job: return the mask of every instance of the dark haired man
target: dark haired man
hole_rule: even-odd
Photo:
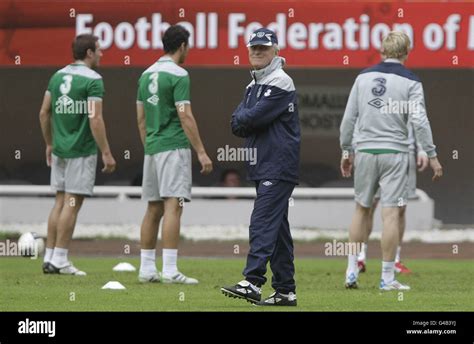
[[[241,185],[241,179],[239,171],[235,169],[225,169],[221,175],[220,184],[220,186],[227,187],[240,187]]]
[[[180,226],[183,202],[190,201],[192,180],[190,144],[194,148],[202,167],[201,173],[206,174],[212,172],[212,163],[207,154],[200,137],[197,125],[191,110],[190,99],[190,82],[188,72],[178,65],[184,62],[189,50],[188,42],[189,32],[180,25],[169,27],[162,38],[165,55],[147,69],[139,79],[137,98],[137,118],[140,135],[145,151],[142,190],[142,199],[147,201],[148,205],[141,227],[141,261],[138,281],[189,284],[197,284],[198,280],[186,276],[177,269],[177,261]],[[156,244],[160,221],[163,216],[163,269],[161,275],[157,270],[155,261],[156,257]]]
[[[86,273],[75,268],[68,258],[68,249],[74,230],[77,217],[85,195],[92,195],[95,178],[97,159],[97,145],[101,151],[104,165],[102,172],[113,173],[116,164],[110,150],[102,114],[102,100],[104,92],[102,77],[92,69],[99,65],[102,54],[97,37],[87,34],[76,36],[72,44],[72,52],[75,62],[59,70],[51,77],[44,97],[39,116],[42,132],[46,145],[46,162],[51,168],[51,186],[56,192],[56,200],[48,220],[48,235],[43,267],[43,272],[71,275],[86,275]]]

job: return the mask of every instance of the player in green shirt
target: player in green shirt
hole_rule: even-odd
[[[141,262],[139,276],[140,282],[152,282],[198,284],[197,280],[184,275],[177,269],[177,257],[181,217],[184,201],[190,201],[192,180],[191,169],[191,154],[190,145],[194,148],[202,167],[201,173],[206,174],[212,172],[212,163],[207,154],[201,140],[196,122],[191,110],[190,97],[190,82],[188,72],[178,65],[183,63],[188,53],[189,32],[181,26],[177,25],[169,27],[163,37],[164,56],[146,70],[139,79],[137,97],[137,116],[139,132],[145,151],[142,190],[142,199],[149,202],[141,227]],[[156,243],[160,221],[163,216],[163,274],[158,274],[155,262],[156,256]]]
[[[85,34],[76,37],[71,46],[75,62],[56,72],[51,78],[45,93],[39,116],[42,132],[46,145],[46,162],[51,168],[51,186],[56,192],[55,204],[49,216],[47,242],[43,268],[43,273],[55,273],[71,275],[86,275],[74,266],[68,259],[68,248],[74,231],[76,219],[85,195],[92,195],[95,178],[97,159],[97,145],[101,152],[104,165],[102,172],[113,173],[116,164],[109,147],[102,115],[102,101],[104,90],[102,77],[92,69],[98,66],[102,53],[96,36]]]

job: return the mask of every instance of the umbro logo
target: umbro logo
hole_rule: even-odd
[[[264,94],[265,97],[268,97],[271,93],[272,90],[270,89],[268,89]]]
[[[269,181],[266,181],[262,183],[263,185],[268,186],[273,185],[273,183]]]
[[[385,105],[385,104],[383,100],[379,98],[375,98],[368,102],[368,104],[378,109],[379,109]]]
[[[69,106],[74,103],[73,99],[72,99],[66,95],[62,95],[62,96],[58,98],[56,104],[59,105],[65,106]]]
[[[147,99],[147,102],[151,103],[151,104],[156,106],[158,104],[159,98],[156,94],[152,96]]]

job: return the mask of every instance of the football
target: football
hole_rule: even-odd
[[[28,232],[21,235],[18,241],[18,250],[22,257],[27,257],[38,256],[42,254],[44,250],[45,246],[44,239],[34,232]]]

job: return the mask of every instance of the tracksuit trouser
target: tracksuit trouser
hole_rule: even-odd
[[[286,294],[289,292],[295,292],[296,288],[294,278],[295,269],[294,266],[294,249],[288,219],[289,200],[296,184],[280,180],[261,180],[256,183],[257,195],[251,217],[251,221],[249,229],[250,249],[247,258],[247,263],[243,273],[247,280],[253,284],[259,286],[265,284],[266,280],[265,274],[267,270],[267,264],[270,260],[270,267],[273,273],[272,286],[276,291]]]

